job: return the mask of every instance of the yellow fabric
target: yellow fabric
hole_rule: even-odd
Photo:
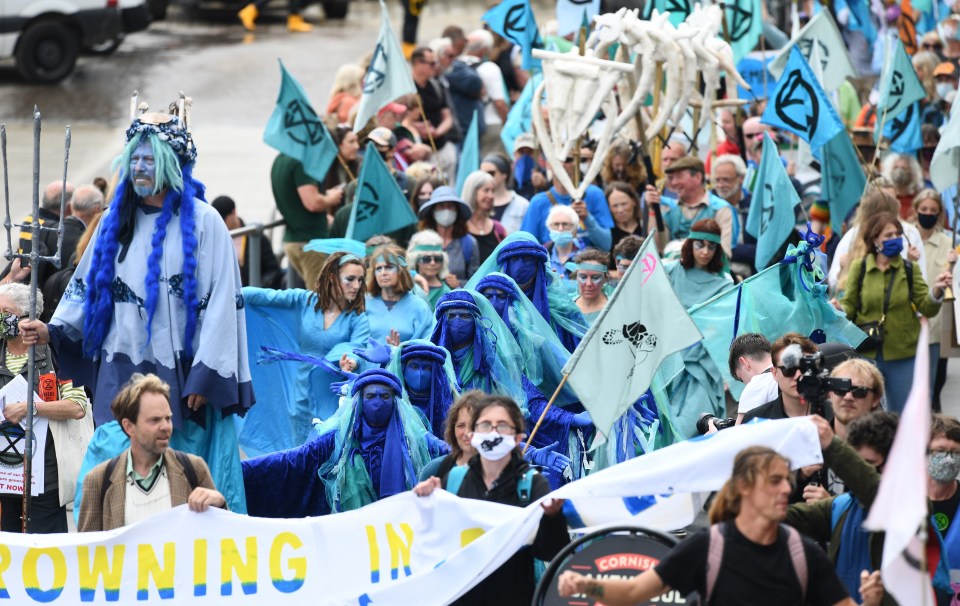
[[[312,31],[313,26],[305,22],[301,15],[290,15],[288,18],[288,30],[292,32],[297,32],[304,33]]]
[[[260,13],[257,8],[253,3],[249,4],[239,11],[238,16],[240,19],[244,28],[248,31],[253,31],[255,28],[255,21]]]

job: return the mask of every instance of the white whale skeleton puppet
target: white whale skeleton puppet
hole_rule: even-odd
[[[655,8],[649,20],[640,19],[638,10],[622,10],[593,17],[596,27],[586,43],[588,54],[582,57],[576,48],[563,54],[534,49],[533,55],[542,60],[544,79],[533,95],[532,118],[546,161],[561,184],[575,200],[583,198],[587,187],[597,175],[615,134],[642,110],[642,103],[657,85],[657,65],[662,63],[666,81],[663,96],[655,113],[645,121],[644,140],[652,139],[669,121],[674,124],[679,122],[697,96],[702,109],[697,130],[710,120],[722,72],[727,73],[726,90],[728,99],[737,99],[737,84],[746,89],[750,88],[736,70],[731,46],[718,36],[722,26],[723,11],[719,5],[698,5],[684,22],[675,28],[669,21],[669,13],[659,13]],[[594,158],[576,187],[562,166],[601,108],[607,118],[599,137]],[[616,42],[635,55],[634,64],[606,60],[609,48]],[[621,111],[617,112],[617,98],[614,89],[619,82],[622,90],[633,89],[632,95]],[[542,97],[545,90],[549,100],[549,130],[541,112]],[[705,88],[702,96],[698,91],[698,75],[702,75]],[[636,78],[636,86],[628,87],[630,76]]]

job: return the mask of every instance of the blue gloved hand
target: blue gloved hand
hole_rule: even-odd
[[[560,475],[572,464],[571,459],[555,451],[559,446],[559,442],[555,442],[545,447],[539,449],[531,446],[524,456],[525,460],[533,464],[548,469]]]
[[[589,411],[585,411],[574,415],[572,423],[573,427],[582,429],[587,428],[592,426],[592,421],[588,412]]]
[[[381,343],[374,338],[368,337],[367,343],[368,349],[354,349],[353,353],[359,357],[371,363],[384,367],[390,362],[392,352],[392,348],[388,345]]]
[[[332,382],[330,385],[330,391],[336,396],[349,394],[349,388],[346,393],[342,391],[344,386],[350,387],[359,375],[356,373],[340,370],[338,369],[339,374],[347,378],[343,381]]]

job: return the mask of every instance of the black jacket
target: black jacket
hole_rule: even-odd
[[[544,515],[533,544],[519,551],[468,593],[455,602],[454,606],[485,606],[493,604],[500,606],[530,606],[535,588],[534,557],[548,562],[570,541],[563,515],[550,516]],[[516,451],[511,456],[510,462],[492,489],[488,491],[485,484],[479,455],[473,457],[459,490],[458,496],[516,506],[522,506],[517,489],[517,481],[529,467]],[[531,501],[535,501],[550,492],[548,481],[539,473],[532,478]],[[442,481],[446,487],[446,474]]]

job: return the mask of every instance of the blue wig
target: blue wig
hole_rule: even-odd
[[[97,358],[113,320],[113,292],[117,262],[122,262],[133,235],[140,198],[134,193],[129,181],[129,158],[135,148],[144,141],[152,143],[157,165],[157,184],[163,183],[167,190],[151,241],[151,248],[146,267],[144,306],[147,312],[147,344],[151,338],[151,329],[159,295],[160,270],[167,227],[174,215],[179,214],[183,257],[183,299],[186,310],[186,322],[183,344],[186,359],[192,358],[199,311],[199,300],[197,294],[197,242],[194,207],[195,199],[204,200],[204,186],[192,177],[193,161],[196,155],[189,133],[178,128],[179,122],[174,115],[172,122],[160,125],[146,124],[137,119],[128,131],[128,143],[122,155],[115,161],[120,177],[109,211],[105,213],[86,278],[87,288],[84,313],[84,355],[92,359]],[[178,179],[173,174],[177,169],[180,173]]]

